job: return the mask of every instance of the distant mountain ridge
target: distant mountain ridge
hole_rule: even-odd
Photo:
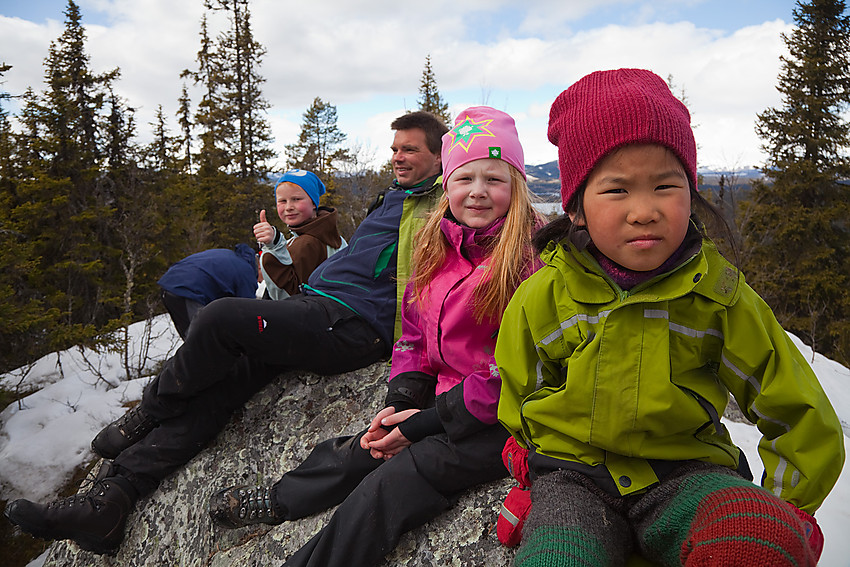
[[[538,165],[525,165],[528,178],[528,184],[531,191],[546,201],[555,201],[560,199],[560,184],[558,162],[554,161]],[[733,171],[720,169],[700,168],[697,173],[701,178],[701,188],[708,190],[718,188],[721,176],[726,176],[727,186],[731,185],[735,189],[739,188],[748,189],[752,181],[763,177],[763,173],[759,169],[751,168]]]

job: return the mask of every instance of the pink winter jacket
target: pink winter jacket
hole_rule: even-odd
[[[413,402],[411,406],[422,408],[432,405],[426,399],[436,397],[436,408],[445,431],[452,437],[461,437],[495,423],[501,380],[494,359],[494,350],[500,320],[487,318],[478,324],[473,311],[474,290],[485,274],[489,258],[485,258],[486,248],[498,234],[504,222],[503,218],[482,229],[473,229],[443,218],[441,228],[450,245],[443,268],[437,273],[420,300],[411,302],[412,286],[406,287],[402,315],[402,335],[394,346],[388,400],[397,399],[399,391]]]

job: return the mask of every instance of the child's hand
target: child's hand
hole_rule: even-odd
[[[517,480],[521,487],[527,488],[531,486],[527,460],[528,454],[528,450],[520,446],[513,436],[508,438],[502,451],[502,459],[505,466],[513,478]]]
[[[275,237],[275,229],[271,224],[267,222],[265,210],[261,210],[258,224],[254,225],[253,229],[254,235],[258,242],[267,245],[271,245]]]
[[[369,446],[370,452],[373,458],[381,458],[387,460],[412,444],[401,432],[397,427],[379,438],[369,442]],[[379,424],[387,427],[391,427],[404,421],[414,414],[420,411],[419,409],[410,409],[395,413],[394,408],[387,408],[394,410],[380,419]],[[381,417],[381,413],[373,420],[373,424]]]
[[[382,423],[385,418],[395,413],[395,407],[387,407],[380,411],[373,419],[366,433],[361,437],[360,444],[362,448],[370,451],[370,455],[375,459],[384,459],[385,457],[382,451],[372,448],[372,444],[383,439],[390,433],[389,429],[383,427]]]
[[[381,426],[381,421],[386,417],[394,413],[396,408],[392,407],[387,407],[380,411],[372,421],[366,432],[361,438],[360,442],[361,448],[372,451],[370,445],[373,441],[378,441],[387,435],[389,431]],[[373,452],[372,457],[378,459],[383,457],[379,456],[376,456]]]

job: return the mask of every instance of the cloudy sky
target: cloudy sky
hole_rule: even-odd
[[[546,139],[547,112],[556,95],[584,75],[594,70],[627,67],[647,67],[663,77],[672,76],[678,94],[684,93],[693,115],[701,168],[747,168],[765,161],[753,124],[757,113],[782,103],[775,88],[785,47],[779,34],[791,32],[793,0],[530,0],[521,4],[513,0],[431,0],[427,2],[315,0],[251,0],[254,37],[268,49],[261,71],[267,81],[263,91],[271,106],[269,115],[280,165],[284,165],[283,146],[296,141],[303,113],[317,95],[337,107],[340,128],[379,162],[388,158],[392,136],[388,126],[393,118],[417,106],[418,90],[426,56],[430,53],[439,88],[454,114],[471,105],[488,104],[515,117],[528,164],[539,164],[557,159],[557,151]],[[174,114],[182,86],[180,70],[196,68],[202,0],[78,0],[87,34],[91,69],[100,72],[119,67],[122,74],[115,88],[136,111],[140,142],[150,140],[150,122],[161,103],[173,131],[177,129]],[[4,77],[3,91],[20,95],[28,86],[43,91],[43,64],[50,42],[62,35],[66,0],[0,0],[0,61],[14,66]]]

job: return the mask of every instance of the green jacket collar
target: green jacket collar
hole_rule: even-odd
[[[721,304],[730,305],[736,301],[743,283],[743,276],[717,252],[715,245],[708,238],[703,239],[679,266],[644,283],[627,292],[622,290],[609,278],[586,248],[579,250],[581,237],[578,246],[572,242],[550,242],[541,255],[541,259],[548,265],[562,273],[565,284],[571,297],[579,303],[604,305],[619,299],[624,302],[653,301],[671,300],[693,291]]]

